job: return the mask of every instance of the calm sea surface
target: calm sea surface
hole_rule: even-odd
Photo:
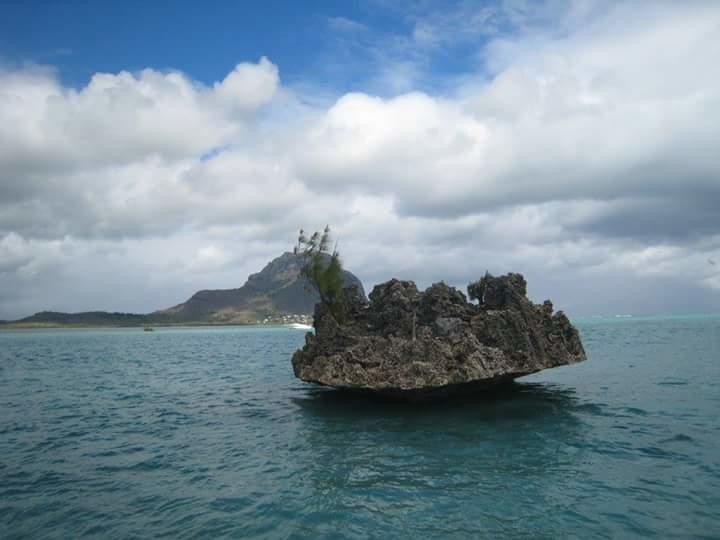
[[[279,328],[115,330],[0,331],[0,538],[135,538],[164,536],[174,538],[254,537],[283,538],[478,538],[720,538],[720,317],[696,318],[587,320],[578,322],[590,359],[584,364],[547,371],[519,381],[515,390],[490,399],[420,406],[371,401],[313,387],[295,380],[288,359],[304,339],[301,331]]]

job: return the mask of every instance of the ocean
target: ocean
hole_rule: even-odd
[[[419,404],[379,401],[304,384],[293,377],[289,356],[303,341],[303,331],[270,327],[77,330],[0,331],[0,538],[388,538],[720,538],[720,317],[591,319],[577,320],[589,361],[520,379],[511,389],[486,398]]]

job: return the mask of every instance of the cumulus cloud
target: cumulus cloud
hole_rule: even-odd
[[[368,190],[382,189],[397,199],[399,211],[407,214],[440,215],[469,214],[495,206],[590,198],[598,200],[629,199],[659,196],[691,206],[708,198],[720,197],[720,166],[715,158],[720,126],[714,119],[720,118],[720,76],[710,67],[720,51],[715,31],[720,23],[718,9],[680,13],[649,16],[656,25],[616,27],[616,17],[594,25],[589,38],[584,32],[538,45],[534,34],[525,38],[537,46],[529,53],[517,41],[511,54],[503,40],[489,43],[488,50],[513,59],[492,81],[466,81],[456,100],[420,94],[407,94],[385,100],[361,94],[343,96],[310,131],[300,171],[308,183],[363,186]]]
[[[176,303],[199,288],[238,287],[248,275],[292,245],[297,228],[334,224],[346,262],[368,285],[395,275],[418,279],[422,286],[442,278],[460,286],[484,272],[525,271],[534,295],[552,297],[572,312],[716,309],[720,304],[720,269],[707,260],[720,260],[720,167],[716,158],[720,129],[720,75],[714,67],[719,54],[720,9],[715,3],[548,3],[535,10],[505,8],[500,12],[464,7],[446,16],[413,14],[408,35],[391,37],[397,52],[415,44],[412,53],[379,66],[376,76],[388,78],[396,94],[380,96],[358,91],[337,96],[327,105],[281,84],[278,68],[267,59],[239,64],[222,80],[206,86],[185,73],[152,70],[94,75],[84,88],[66,88],[51,68],[33,67],[0,72],[0,319],[43,309],[117,309],[147,311]],[[427,65],[417,59],[461,42],[465,48],[479,39],[475,59],[449,91],[433,93],[407,89]],[[367,41],[373,29],[335,18],[327,23],[350,39],[359,34]],[[486,22],[482,37],[474,29],[479,19]],[[548,31],[547,20],[557,20],[560,30]]]
[[[3,170],[0,195],[5,199],[21,200],[40,188],[44,193],[49,181],[59,182],[58,177],[64,173],[74,174],[103,167],[121,167],[152,158],[170,161],[197,156],[210,149],[242,137],[249,121],[246,116],[271,100],[278,84],[277,68],[264,58],[257,64],[241,63],[221,82],[208,89],[179,72],[160,72],[150,69],[135,73],[122,72],[117,74],[98,73],[80,90],[63,87],[51,69],[36,68],[0,72],[0,166]]]
[[[271,101],[279,83],[279,76],[277,67],[264,57],[257,64],[243,63],[237,65],[233,71],[225,77],[223,81],[214,85],[214,95],[209,98],[212,100],[217,99],[231,110],[248,111],[253,111]]]

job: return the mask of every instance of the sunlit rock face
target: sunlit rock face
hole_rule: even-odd
[[[468,287],[468,293],[477,303],[469,303],[464,293],[443,283],[436,283],[421,293],[412,281],[391,280],[375,287],[369,296],[369,302],[354,288],[345,289],[345,313],[339,322],[322,304],[316,304],[314,318],[315,334],[307,333],[305,346],[294,354],[292,363],[295,375],[304,381],[346,389],[360,390],[413,399],[441,396],[459,392],[482,392],[501,383],[548,368],[580,362],[586,358],[579,334],[562,311],[554,312],[552,303],[534,304],[528,300],[526,282],[522,275],[511,273],[500,277],[486,276]]]

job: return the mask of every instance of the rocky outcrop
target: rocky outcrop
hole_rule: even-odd
[[[478,303],[470,303],[462,292],[443,283],[436,283],[421,293],[413,282],[394,279],[376,286],[370,294],[368,303],[356,288],[345,289],[345,308],[342,320],[338,322],[322,304],[315,306],[315,333],[307,333],[305,346],[294,354],[292,363],[295,375],[302,380],[340,388],[370,391],[401,397],[417,398],[485,388],[545,369],[582,361],[586,357],[579,334],[562,311],[555,312],[549,300],[538,306],[527,299],[526,282],[522,275],[513,273],[500,277],[486,276],[468,287],[468,295]]]

